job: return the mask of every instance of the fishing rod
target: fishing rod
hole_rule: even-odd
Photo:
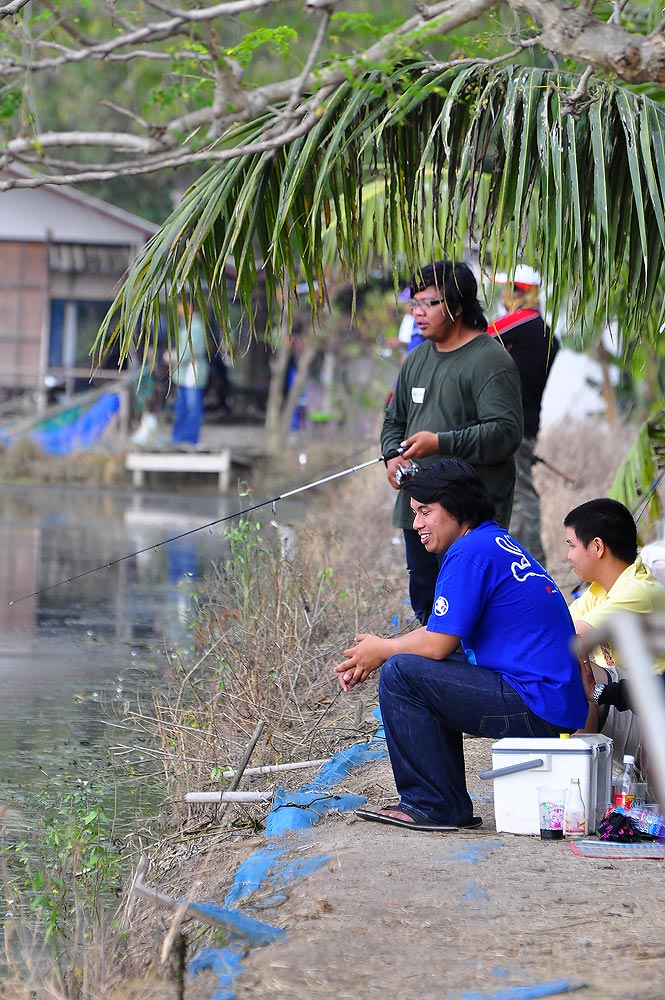
[[[660,483],[665,476],[665,468],[658,476],[642,500],[638,502],[637,506],[633,512],[633,516],[638,523],[645,512],[653,495],[657,489]]]
[[[391,459],[398,457],[406,450],[406,446],[399,446],[378,457],[322,478],[222,517],[142,548],[33,592],[11,600],[7,606],[11,607],[25,600],[38,596],[63,585],[68,584],[105,569],[108,569],[125,561],[161,547],[206,529],[262,508],[272,504],[274,514],[276,503],[332,481],[359,471],[381,462],[387,463]]]
[[[531,459],[533,464],[541,463],[548,469],[562,478],[571,485],[575,486],[576,482],[573,478],[563,471],[558,468],[549,461],[534,452]]]

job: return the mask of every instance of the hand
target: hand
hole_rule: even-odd
[[[592,666],[588,658],[580,660],[580,668],[582,681],[587,699],[590,703],[593,699],[594,689],[596,682]]]
[[[390,640],[375,635],[360,633],[355,638],[356,645],[343,651],[345,660],[334,668],[338,675],[339,682],[343,690],[347,691],[365,680],[372,671],[380,667],[391,654]]]
[[[408,460],[414,460],[418,458],[424,458],[433,455],[438,454],[439,445],[437,433],[425,431],[418,431],[400,444],[406,449],[402,457]]]
[[[398,467],[404,468],[408,467],[409,462],[403,462],[400,456],[387,461],[386,466],[388,480],[393,489],[398,490],[399,486],[397,482],[395,473]]]

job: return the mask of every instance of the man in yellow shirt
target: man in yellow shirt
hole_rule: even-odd
[[[569,609],[578,635],[589,635],[611,616],[624,610],[646,615],[652,611],[665,612],[665,586],[650,573],[637,552],[637,529],[631,513],[623,504],[608,498],[599,498],[585,503],[571,510],[564,520],[569,559],[577,576],[590,585],[587,591],[570,605]],[[603,732],[615,740],[614,757],[620,760],[624,752],[634,753],[639,749],[640,737],[638,721],[631,711],[619,712],[611,705],[608,710],[600,701],[606,684],[622,679],[624,672],[611,645],[603,644],[594,650],[593,661],[582,670],[590,695],[590,709],[585,730],[589,732]],[[657,662],[658,672],[665,672],[665,659]],[[593,671],[593,691],[589,672]]]

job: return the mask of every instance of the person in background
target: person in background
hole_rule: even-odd
[[[410,287],[406,287],[400,293],[397,300],[405,306],[405,312],[399,327],[398,336],[398,340],[404,350],[402,361],[406,356],[409,353],[422,343],[424,339],[417,326],[410,307],[411,297],[411,291]]]
[[[564,519],[569,560],[578,578],[590,584],[585,593],[570,604],[570,611],[577,634],[593,636],[593,632],[611,616],[624,610],[646,615],[654,611],[665,612],[665,586],[651,574],[638,554],[636,524],[629,510],[618,501],[608,498],[600,498],[586,502],[570,511]],[[622,701],[620,706],[609,701],[621,693],[615,688],[604,696],[605,687],[626,677],[612,645],[604,644],[595,649],[593,657],[582,665],[582,672],[589,699],[589,709],[585,732],[601,732],[614,739],[614,760],[621,760],[624,752],[636,755],[641,742],[638,720]],[[665,672],[665,660],[659,659],[656,665],[659,673]]]
[[[171,377],[177,388],[174,406],[174,421],[172,435],[173,444],[198,445],[204,414],[204,397],[210,370],[206,332],[204,322],[188,301],[182,299],[179,305],[179,324],[177,342],[175,346],[175,358],[171,360]]]
[[[516,454],[516,482],[510,525],[511,534],[527,548],[543,566],[547,563],[541,537],[540,498],[534,486],[532,472],[537,437],[539,429],[542,399],[548,377],[559,347],[559,343],[543,320],[539,306],[540,274],[532,267],[520,263],[511,277],[504,273],[495,275],[495,283],[505,285],[502,302],[508,312],[489,326],[488,332],[499,339],[515,362],[520,376],[524,421],[524,436]]]
[[[441,261],[423,267],[412,279],[410,310],[425,342],[406,356],[385,413],[381,435],[382,454],[404,446],[403,454],[386,462],[388,481],[397,492],[392,523],[404,531],[410,600],[415,617],[423,625],[429,620],[440,563],[434,551],[425,550],[412,526],[413,516],[406,494],[399,490],[398,470],[408,468],[413,460],[425,468],[445,456],[454,456],[470,462],[485,485],[496,508],[498,522],[507,529],[511,511],[515,478],[514,454],[522,439],[522,408],[519,373],[505,350],[486,334],[487,322],[478,300],[476,279],[467,264]]]
[[[577,660],[571,650],[573,625],[563,596],[543,568],[494,519],[494,505],[479,477],[466,462],[450,457],[418,473],[400,486],[413,514],[413,527],[423,548],[442,557],[432,614],[424,627],[390,639],[362,633],[355,637],[355,645],[343,651],[344,661],[335,667],[342,689],[347,691],[380,667],[379,701],[399,802],[384,808],[357,811],[359,818],[420,830],[440,830],[478,827],[482,822],[474,815],[465,780],[463,734],[487,737],[555,737],[582,724],[588,711]]]
[[[290,349],[285,376],[283,391],[283,403],[286,403],[292,388],[296,382],[302,357],[305,351],[306,342],[303,336],[292,334],[290,338]],[[303,382],[291,416],[290,427],[290,432],[296,432],[304,429],[307,423],[308,411],[308,398],[306,382]]]

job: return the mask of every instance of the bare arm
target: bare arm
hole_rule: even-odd
[[[459,637],[430,631],[425,626],[404,635],[392,638],[384,638],[371,634],[358,634],[355,639],[356,645],[343,651],[345,660],[334,668],[338,675],[339,683],[345,691],[364,681],[371,672],[381,667],[388,658],[398,653],[409,653],[436,660],[442,660],[456,649],[459,644]]]
[[[583,620],[581,619],[573,619],[573,622],[576,634],[580,636],[592,636],[596,629]]]

